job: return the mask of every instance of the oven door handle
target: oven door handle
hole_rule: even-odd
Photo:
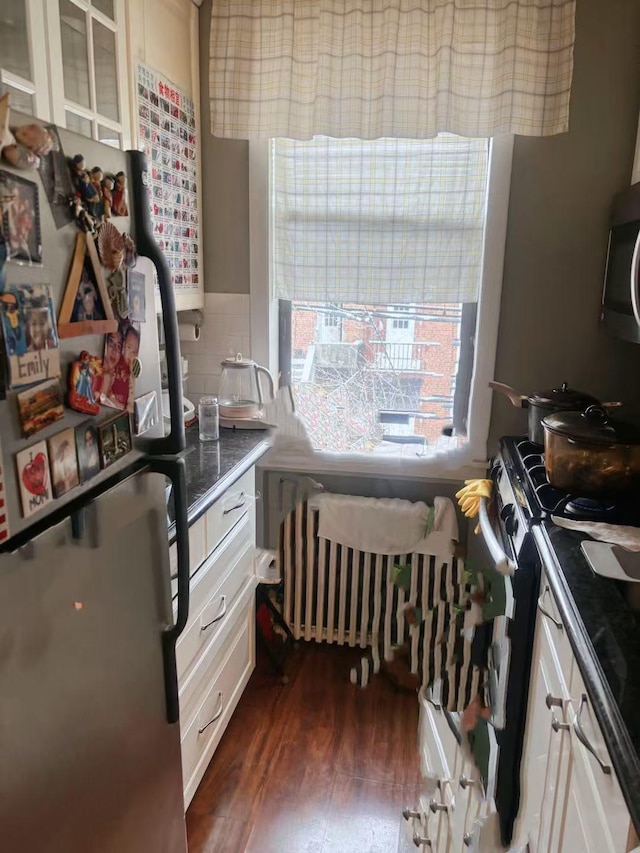
[[[496,570],[501,574],[509,576],[514,574],[517,567],[515,563],[507,556],[497,538],[490,520],[488,510],[488,498],[481,498],[479,508],[479,521],[481,533],[484,539],[495,565]]]

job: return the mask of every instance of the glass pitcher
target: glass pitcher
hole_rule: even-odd
[[[222,370],[218,395],[220,415],[227,418],[259,418],[264,400],[261,384],[260,375],[265,375],[268,381],[269,395],[269,400],[273,400],[275,395],[273,378],[269,371],[252,360],[243,358],[240,352],[234,357],[226,358],[221,362]]]

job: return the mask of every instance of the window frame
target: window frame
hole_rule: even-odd
[[[458,479],[462,476],[474,476],[486,469],[488,440],[492,399],[488,384],[494,375],[497,346],[514,138],[511,133],[492,137],[490,144],[482,280],[477,308],[476,343],[472,376],[464,378],[471,383],[468,414],[468,442],[462,450],[422,459],[408,456],[385,458],[370,454],[314,452],[312,456],[298,452],[272,451],[266,462],[268,467],[323,473],[331,471],[392,476]],[[270,143],[266,141],[249,141],[250,316],[252,357],[269,368],[274,375],[279,374],[278,353],[279,328],[278,301],[273,297],[269,233],[271,216],[271,196],[269,158]]]

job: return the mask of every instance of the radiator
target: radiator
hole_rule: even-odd
[[[445,694],[449,692],[449,684],[463,685],[465,698],[477,688],[477,672],[471,663],[471,643],[465,642],[461,634],[464,606],[468,600],[469,588],[465,582],[463,561],[451,555],[439,556],[412,554],[397,556],[368,553],[341,546],[318,536],[318,511],[304,500],[285,516],[281,526],[279,552],[280,575],[284,581],[283,615],[297,639],[372,649],[374,672],[379,665],[379,658],[392,659],[393,647],[410,643],[411,672],[421,675],[423,685],[444,683]],[[410,565],[410,585],[406,590],[393,583],[394,565]],[[407,625],[404,608],[409,603],[420,609],[424,618],[420,625]],[[460,703],[455,689],[448,703],[446,695],[441,700],[455,710]]]

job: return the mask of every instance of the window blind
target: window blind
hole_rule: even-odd
[[[477,301],[481,276],[489,151],[489,140],[442,135],[430,140],[337,140],[319,136],[309,141],[278,139],[271,142],[272,216],[272,273],[276,297],[284,299],[367,304],[414,303],[465,303]]]

